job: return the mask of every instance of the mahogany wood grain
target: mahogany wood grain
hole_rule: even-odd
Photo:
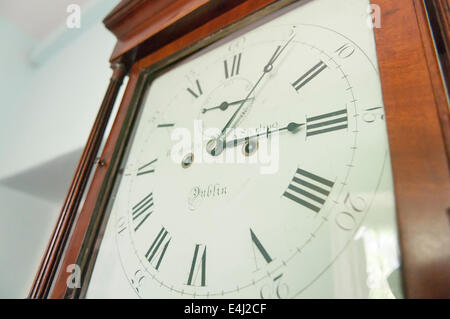
[[[156,0],[152,1],[138,1],[133,3],[133,11],[127,6],[119,8],[110,15],[105,18],[104,23],[117,37],[118,41],[111,57],[111,61],[123,55],[132,54],[131,49],[141,51],[145,49],[138,58],[148,54],[154,49],[160,48],[164,43],[168,43],[182,35],[209,21],[217,15],[221,15],[226,11],[244,2],[245,0],[212,1],[206,0],[192,0],[188,1],[180,0]],[[156,45],[153,44],[155,39]]]
[[[431,52],[432,40],[427,25],[423,2],[419,0],[405,1],[375,0],[381,8],[381,28],[375,30],[378,58],[386,116],[394,182],[398,224],[400,236],[403,275],[406,296],[410,298],[437,298],[450,297],[450,228],[447,210],[450,206],[450,189],[448,159],[438,113],[439,105],[446,105],[444,89],[439,75],[436,54]]]
[[[208,21],[208,23],[201,25],[196,29],[180,37],[176,40],[164,46],[158,50],[141,59],[136,63],[141,70],[163,60],[169,56],[174,54],[209,36],[210,36],[226,27],[238,22],[251,13],[261,10],[271,4],[277,3],[273,0],[253,0],[251,1],[247,1],[236,7]]]

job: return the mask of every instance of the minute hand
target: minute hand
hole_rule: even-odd
[[[265,136],[267,137],[272,134],[277,132],[281,132],[286,130],[290,132],[291,133],[296,133],[300,127],[304,126],[304,123],[299,123],[291,122],[285,127],[271,130],[267,129],[267,131],[258,133],[251,136],[249,136],[241,138],[237,138],[223,143],[223,148],[235,147],[252,139],[255,139],[261,136]]]
[[[233,121],[242,108],[245,103],[245,102],[251,95],[262,80],[265,76],[268,73],[273,69],[273,65],[278,58],[291,41],[295,38],[295,34],[290,37],[290,39],[283,45],[285,46],[278,46],[274,53],[267,64],[265,66],[263,70],[263,72],[255,84],[249,92],[246,97],[237,109],[233,114],[222,130],[218,138],[216,139],[218,140],[223,136],[225,132],[230,126]]]

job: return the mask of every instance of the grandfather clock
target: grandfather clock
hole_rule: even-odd
[[[362,0],[233,0],[227,1],[187,0],[124,0],[104,19],[104,24],[118,39],[111,57],[112,77],[30,293],[29,298],[335,298],[399,297],[424,298],[450,297],[449,156],[449,111],[444,76],[448,67],[448,2]],[[96,158],[115,99],[125,75],[130,78],[100,159]],[[401,274],[401,283],[392,283],[393,273]]]

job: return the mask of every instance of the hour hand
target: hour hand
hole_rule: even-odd
[[[212,110],[219,109],[223,111],[228,110],[226,109],[230,106],[239,104],[244,102],[249,101],[254,99],[254,97],[249,97],[249,98],[236,101],[232,102],[223,101],[220,105],[208,108],[204,108],[202,109],[202,113],[205,113]]]

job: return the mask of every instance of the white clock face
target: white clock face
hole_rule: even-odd
[[[367,25],[367,1],[315,0],[302,5],[294,5],[202,51],[159,76],[149,86],[113,204],[111,214],[89,286],[87,297],[190,298],[194,297],[259,298],[392,296],[386,277],[397,267],[393,196],[380,83],[377,71],[373,32]],[[250,135],[249,142],[240,138]],[[226,128],[238,129],[230,133]]]

